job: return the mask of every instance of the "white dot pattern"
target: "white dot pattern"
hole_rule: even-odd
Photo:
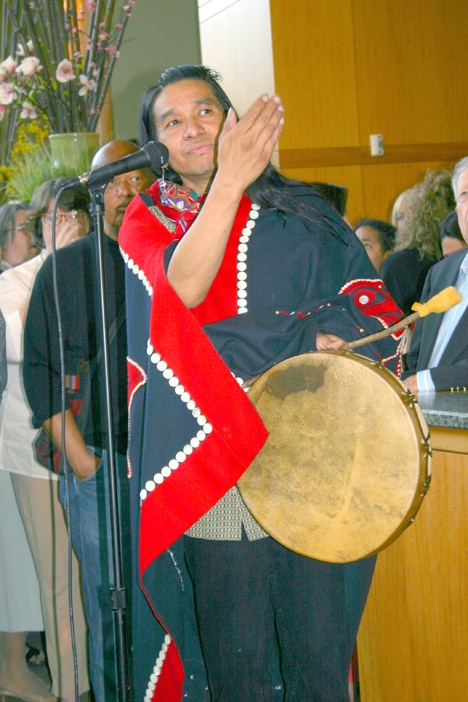
[[[183,449],[178,451],[175,456],[169,460],[167,465],[154,475],[152,479],[147,481],[144,487],[140,492],[140,498],[143,502],[151,492],[175,471],[200,444],[211,433],[213,428],[191,397],[189,392],[184,388],[167,363],[155,349],[148,339],[147,346],[147,354],[150,358],[151,362],[167,381],[170,387],[172,387],[175,393],[186,406],[188,411],[190,412],[201,428],[197,433]]]
[[[131,272],[136,275],[141,281],[149,296],[152,297],[153,291],[152,287],[145,275],[142,269],[131,259],[129,255],[120,248],[121,254],[126,265]]]
[[[167,654],[168,648],[171,642],[171,638],[167,633],[157,658],[148,682],[147,688],[145,693],[144,702],[151,702],[154,692],[156,688],[161,671]]]
[[[249,241],[259,215],[260,206],[253,203],[249,216],[249,220],[243,230],[239,241],[237,257],[237,298],[238,314],[247,313],[248,309],[247,298],[247,258]]]
[[[200,444],[212,431],[212,426],[203,415],[190,395],[180,383],[172,370],[148,340],[147,353],[151,361],[162,374],[174,391],[192,414],[201,428],[185,447],[180,451],[159,472],[154,475],[153,480],[148,480],[139,495],[142,501],[178,467]],[[260,206],[252,202],[249,218],[239,240],[237,259],[237,305],[239,314],[247,313],[247,258],[249,241],[259,215]],[[150,297],[153,293],[152,287],[144,273],[128,254],[121,249],[123,259],[129,270],[133,272],[142,282]],[[150,679],[146,699],[150,699],[156,683]],[[237,382],[242,385],[242,378],[236,378]],[[155,670],[154,675],[160,675]]]

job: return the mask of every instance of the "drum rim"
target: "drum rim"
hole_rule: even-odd
[[[408,497],[408,506],[400,525],[389,534],[387,538],[374,549],[369,551],[360,551],[356,548],[356,553],[344,560],[336,558],[335,553],[331,558],[324,557],[321,552],[319,560],[331,562],[346,562],[356,560],[374,555],[390,545],[414,520],[429,486],[431,473],[430,469],[431,455],[429,429],[415,397],[409,392],[401,381],[388,369],[381,364],[359,354],[349,351],[326,350],[303,354],[289,358],[274,366],[256,379],[249,391],[249,396],[255,406],[263,390],[273,375],[287,368],[307,363],[309,359],[330,356],[341,358],[360,363],[386,380],[395,393],[399,397],[413,428],[419,448],[419,472],[410,501]],[[238,482],[239,491],[248,509],[266,532],[272,531],[272,527],[256,516],[245,487],[247,482],[244,474]],[[317,558],[313,553],[300,551],[279,535],[274,532],[271,536],[288,548],[309,557]]]

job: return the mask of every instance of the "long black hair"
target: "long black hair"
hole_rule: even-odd
[[[248,186],[246,193],[250,200],[267,209],[273,209],[283,213],[296,214],[316,228],[322,229],[326,219],[326,232],[332,231],[342,242],[347,243],[347,237],[343,233],[345,225],[335,214],[321,194],[310,184],[286,178],[270,163],[256,180]],[[214,70],[202,65],[192,65],[187,64],[165,69],[155,85],[146,90],[142,97],[138,112],[138,123],[140,147],[150,141],[157,141],[157,137],[154,113],[154,103],[165,88],[175,83],[185,80],[201,80],[208,84],[226,115],[233,105],[219,83],[221,76]],[[175,183],[182,184],[179,174],[169,167],[165,171],[165,177]]]

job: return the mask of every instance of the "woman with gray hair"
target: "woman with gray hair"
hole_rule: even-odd
[[[31,428],[31,412],[25,396],[22,378],[23,344],[23,329],[33,285],[38,272],[52,249],[52,214],[55,200],[63,179],[44,182],[32,195],[26,225],[41,253],[34,258],[0,275],[0,308],[6,322],[6,348],[8,367],[8,380],[0,410],[3,416],[0,432],[0,498],[3,504],[7,484],[9,491],[9,522],[0,504],[0,560],[2,564],[0,583],[0,694],[14,696],[30,702],[51,702],[58,695],[62,701],[75,699],[74,669],[68,611],[68,544],[66,522],[58,497],[57,478],[35,460],[33,447],[37,432]],[[57,210],[56,227],[56,248],[63,247],[86,235],[89,230],[89,196],[85,188],[65,192]],[[45,628],[48,659],[52,682],[53,696],[27,668],[24,660],[25,632],[33,630]],[[89,691],[86,654],[86,633],[79,581],[79,567],[75,556],[72,570],[75,631],[80,693]],[[37,597],[32,607],[26,602],[30,583],[26,582],[18,550],[20,525],[26,534],[39,585],[40,602]]]
[[[58,178],[54,180],[46,181],[34,191],[29,205],[26,219],[24,225],[32,239],[33,244],[48,255],[52,250],[52,214],[56,196],[61,186],[66,182],[67,178]],[[60,197],[60,204],[58,208],[56,221],[57,231],[57,248],[65,246],[89,232],[90,225],[89,210],[90,199],[88,191],[83,187],[77,189],[64,191]]]
[[[19,265],[37,255],[38,251],[25,224],[27,217],[27,205],[23,202],[10,202],[0,206],[0,265],[2,271]]]

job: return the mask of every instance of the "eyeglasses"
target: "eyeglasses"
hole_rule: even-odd
[[[24,224],[20,224],[16,227],[8,227],[8,229],[3,229],[1,230],[1,234],[6,234],[7,236],[11,236],[12,239],[15,235],[15,232],[27,232],[29,231],[26,225]]]
[[[4,230],[7,234],[12,235],[16,232],[19,231],[23,231],[28,232],[28,229],[25,224],[21,224],[21,225],[16,226],[8,228],[9,229]]]
[[[72,210],[66,213],[57,213],[56,218],[56,223],[59,224],[64,220],[69,223],[73,223],[75,221],[81,216],[83,215],[83,211]],[[41,216],[43,222],[47,224],[52,224],[53,218],[51,213],[46,213]]]

